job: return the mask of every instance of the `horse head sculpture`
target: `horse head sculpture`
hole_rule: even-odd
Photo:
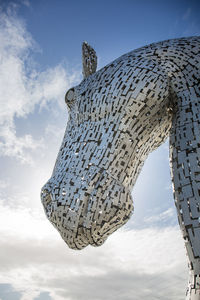
[[[149,45],[125,54],[100,70],[96,72],[97,58],[95,51],[84,41],[82,50],[83,56],[83,80],[79,85],[72,88],[67,92],[65,98],[69,111],[69,119],[64,137],[53,172],[52,176],[42,189],[41,197],[45,212],[50,221],[57,229],[68,246],[73,249],[81,249],[89,245],[98,246],[104,243],[108,236],[118,228],[127,222],[133,212],[133,204],[131,192],[133,186],[148,154],[158,147],[170,136],[170,155],[172,179],[174,187],[174,196],[180,225],[185,242],[190,263],[191,277],[190,285],[187,294],[189,299],[200,299],[200,294],[197,298],[200,269],[200,113],[200,36],[165,41]]]

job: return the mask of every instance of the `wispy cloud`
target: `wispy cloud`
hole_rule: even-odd
[[[148,216],[145,220],[144,219],[145,223],[151,224],[155,224],[157,222],[168,222],[169,225],[170,221],[174,222],[174,220],[176,217],[174,207],[172,209],[172,207],[158,214],[154,215],[152,214],[149,218]]]
[[[196,22],[195,20],[191,22],[190,22],[185,29],[183,33],[184,36],[199,36],[200,34],[200,30],[199,26]]]
[[[184,21],[189,19],[191,15],[192,10],[191,9],[190,7],[188,8],[187,9],[183,15],[182,18]]]
[[[68,74],[62,63],[56,66],[42,71],[38,71],[33,61],[32,54],[39,48],[26,28],[22,20],[17,17],[14,7],[9,7],[6,12],[0,11],[0,38],[1,42],[0,49],[0,83],[1,87],[0,92],[0,144],[1,150],[0,155],[12,156],[17,158],[23,162],[31,162],[31,157],[27,150],[32,151],[43,146],[45,142],[41,139],[34,139],[29,133],[18,138],[17,135],[14,118],[23,118],[35,110],[36,105],[43,109],[56,101],[58,103],[63,97],[66,90],[76,81],[80,78],[80,73],[76,72]]]
[[[184,35],[182,36],[191,36],[200,35],[200,32],[199,28],[198,21],[194,16],[192,9],[192,7],[188,7],[186,11],[185,12],[182,17],[183,25],[183,29],[184,29],[182,34]]]
[[[7,188],[9,185],[9,184],[8,180],[4,180],[6,179],[2,180],[0,178],[0,190]]]

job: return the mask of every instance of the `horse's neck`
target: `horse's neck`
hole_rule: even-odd
[[[180,78],[177,77],[177,86],[175,86],[177,98],[176,101],[176,110],[174,113],[170,137],[170,154],[172,181],[173,181],[175,202],[177,210],[179,223],[184,237],[191,270],[192,282],[192,287],[188,292],[188,299],[194,299],[193,297],[199,289],[198,282],[200,274],[200,87],[198,83],[199,72],[197,68],[194,67],[193,73],[188,73],[186,77],[182,76],[182,85]],[[198,75],[195,79],[195,74]]]

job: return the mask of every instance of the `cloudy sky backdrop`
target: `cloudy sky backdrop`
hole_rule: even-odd
[[[0,0],[0,171],[0,300],[132,300],[143,299],[180,300],[184,298],[187,281],[187,261],[183,242],[178,225],[171,186],[168,156],[168,142],[150,155],[143,169],[133,192],[135,212],[128,224],[115,233],[99,248],[88,247],[79,252],[68,249],[58,233],[46,219],[40,200],[40,188],[50,177],[67,122],[67,110],[64,101],[65,91],[82,80],[81,43],[85,40],[95,48],[98,56],[98,68],[102,67],[124,53],[149,43],[177,37],[200,35],[199,1],[189,0],[139,0],[100,0],[71,1],[53,0],[21,0],[16,1]]]

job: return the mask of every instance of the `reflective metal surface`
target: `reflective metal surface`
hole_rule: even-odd
[[[87,43],[83,43],[83,70],[84,80],[77,86],[69,90],[65,98],[69,111],[69,118],[65,134],[54,169],[52,176],[42,190],[42,201],[47,217],[58,230],[69,247],[75,249],[81,249],[90,244],[96,246],[101,245],[111,233],[127,222],[133,211],[131,192],[133,186],[148,154],[164,142],[166,138],[170,135],[170,151],[171,171],[174,188],[174,196],[180,225],[188,254],[190,270],[190,281],[187,293],[187,299],[200,299],[199,291],[200,275],[200,37],[191,37],[160,42],[140,48],[122,56],[100,70],[96,72],[97,60],[96,53]]]

